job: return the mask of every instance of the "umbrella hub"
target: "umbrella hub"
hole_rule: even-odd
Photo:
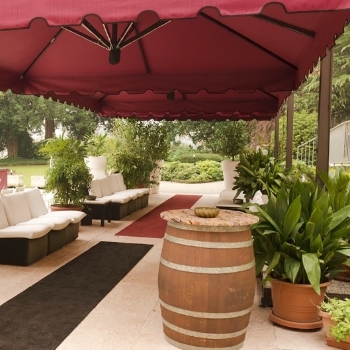
[[[113,65],[115,65],[119,63],[120,62],[120,58],[121,52],[120,48],[116,47],[118,48],[111,48],[109,54],[109,63]]]

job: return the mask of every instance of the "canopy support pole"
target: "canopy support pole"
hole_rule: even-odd
[[[333,62],[333,50],[327,50],[327,55],[321,60],[320,71],[319,101],[318,108],[318,135],[317,150],[316,171],[320,170],[328,174],[329,168],[329,153],[330,133],[331,111],[332,84]],[[319,183],[323,183],[317,173],[316,177]]]
[[[294,109],[294,93],[293,93],[288,97],[287,106],[287,129],[286,150],[286,168],[291,168],[293,155],[292,156],[293,148],[293,129]]]
[[[274,157],[277,159],[279,157],[280,153],[280,143],[279,126],[280,117],[281,115],[279,111],[274,121],[275,123],[275,130],[274,147]]]

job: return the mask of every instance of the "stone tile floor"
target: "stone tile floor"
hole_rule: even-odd
[[[155,245],[144,258],[97,306],[65,340],[57,350],[168,350],[177,349],[165,341],[163,334],[157,286],[158,268],[162,245],[162,239],[115,236],[114,234],[175,194],[161,182],[160,193],[151,195],[149,206],[119,221],[108,223],[102,228],[98,220],[94,220],[92,226],[85,226],[81,227],[78,239],[70,244],[28,267],[0,266],[0,305],[100,241],[143,243]],[[271,311],[269,307],[259,307],[261,296],[261,288],[257,280],[256,296],[245,341],[242,350],[315,350],[331,349],[325,344],[325,337],[322,329],[315,331],[298,331],[276,326],[268,320],[268,316]],[[207,192],[203,186],[188,185],[177,188],[175,193],[201,193],[205,195],[194,205],[207,206],[213,206],[218,200],[222,183],[207,186]],[[170,186],[173,191],[177,186]]]

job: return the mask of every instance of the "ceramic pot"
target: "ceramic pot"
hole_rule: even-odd
[[[285,327],[300,329],[316,329],[322,327],[322,321],[319,315],[318,307],[324,299],[327,287],[331,282],[327,282],[320,285],[322,294],[318,295],[310,284],[295,284],[274,279],[271,279],[271,288],[273,308],[272,312],[270,315],[270,320]]]
[[[161,180],[161,175],[162,169],[164,165],[164,160],[158,160],[157,162],[156,160],[157,166],[152,172],[150,176],[151,181],[154,181],[158,183],[158,185],[155,184],[151,186],[150,193],[153,194],[158,194],[159,192],[159,184]]]
[[[84,159],[86,164],[89,168],[92,175],[94,179],[104,178],[106,175],[107,158],[104,156],[90,156]]]
[[[225,189],[227,189],[232,190],[235,181],[234,176],[237,176],[236,167],[239,162],[240,161],[233,161],[225,160],[221,162],[221,165],[223,173],[224,183]]]

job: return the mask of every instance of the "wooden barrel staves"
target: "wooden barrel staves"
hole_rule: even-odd
[[[189,225],[168,221],[161,257],[158,282],[163,328],[166,340],[173,345],[181,349],[221,348],[234,350],[239,349],[243,346],[254,298],[256,281],[254,256],[250,226],[217,226]]]

